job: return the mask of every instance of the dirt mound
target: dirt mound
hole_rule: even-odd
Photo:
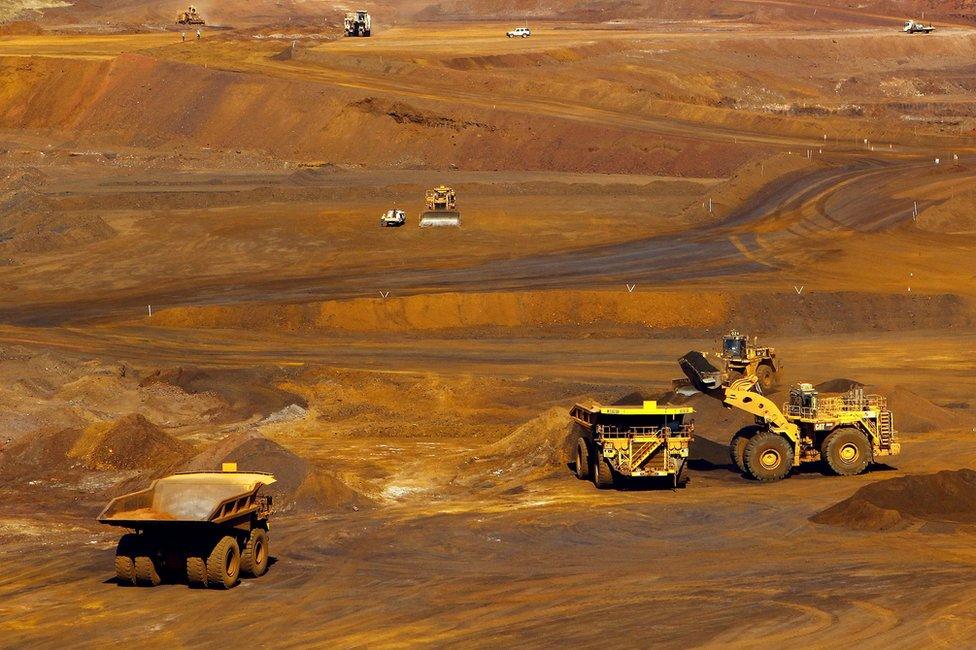
[[[117,469],[121,470],[138,469],[163,470],[174,466],[194,453],[192,446],[171,436],[141,415],[133,414],[112,422],[94,424],[85,429],[68,452],[69,457],[81,460],[87,468],[100,470]]]
[[[475,487],[497,486],[512,483],[519,485],[564,472],[573,454],[578,434],[565,407],[553,407],[518,427],[510,434],[467,455],[462,462],[453,483]]]
[[[47,177],[35,169],[28,168],[7,173],[0,181],[0,248],[6,251],[40,253],[96,242],[112,237],[116,232],[97,215],[67,214],[58,210],[53,202],[44,195],[41,189]]]
[[[41,35],[45,32],[40,26],[33,22],[23,20],[7,22],[0,25],[0,36],[26,36]]]
[[[893,413],[896,430],[911,433],[921,433],[945,430],[970,428],[976,424],[972,416],[943,407],[902,386],[881,386],[876,389],[870,387],[867,392],[877,392],[887,397],[889,407]]]
[[[55,431],[43,430],[25,438],[11,447],[6,455],[4,466],[19,469],[21,474],[42,475],[55,471],[72,469],[102,471],[131,470],[145,470],[154,475],[171,469],[192,455],[194,449],[190,445],[171,436],[141,415],[133,414],[117,420],[92,424],[85,428],[71,428]]]
[[[935,474],[900,477],[874,483],[861,488],[852,496],[811,517],[812,522],[860,530],[881,531],[886,530],[923,527],[933,531],[956,525],[976,525],[976,471],[964,469],[956,471],[943,471]]]
[[[253,431],[229,435],[192,459],[184,466],[183,470],[218,470],[224,462],[235,462],[240,471],[272,472],[278,481],[268,488],[268,493],[272,495],[278,511],[289,511],[296,509],[308,512],[327,511],[367,507],[371,502],[368,498],[351,488],[335,476],[320,469],[277,443]]]
[[[851,379],[839,378],[829,380],[816,385],[815,387],[819,392],[826,393],[845,393],[854,388],[864,387],[864,384]]]
[[[976,234],[976,201],[972,194],[962,194],[951,198],[937,205],[919,212],[916,222],[919,228],[933,232],[951,234]]]
[[[216,397],[225,404],[220,413],[212,413],[216,422],[231,422],[258,416],[266,417],[295,405],[303,409],[308,407],[307,400],[296,394],[277,388],[276,384],[279,377],[269,370],[227,370],[221,369],[207,370],[191,367],[177,367],[157,370],[141,380],[140,387],[144,388],[157,384],[174,386],[191,395],[208,394]]]

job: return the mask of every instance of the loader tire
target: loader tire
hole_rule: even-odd
[[[236,538],[229,536],[224,536],[217,543],[209,555],[206,563],[207,567],[207,583],[211,588],[230,589],[238,583],[240,570],[240,550]]]
[[[751,438],[764,429],[756,426],[748,426],[741,429],[733,436],[729,444],[729,453],[732,464],[737,468],[740,473],[746,473],[746,469],[744,457],[746,446]]]
[[[595,486],[599,489],[608,489],[614,486],[614,478],[613,471],[608,463],[599,451],[595,451],[593,455],[593,460],[592,479]]]
[[[153,557],[145,554],[136,556],[134,562],[135,571],[137,584],[141,586],[158,586],[162,581],[157,567]]]
[[[198,588],[207,586],[207,565],[204,558],[196,555],[189,555],[186,559],[186,575],[189,586]]]
[[[575,462],[575,475],[580,480],[589,480],[591,472],[589,448],[587,442],[584,438],[580,437],[577,443]]]
[[[241,573],[249,577],[260,577],[267,572],[269,561],[269,542],[267,532],[262,528],[253,528],[241,553],[240,566]]]
[[[839,427],[829,434],[822,445],[821,456],[832,473],[841,476],[852,476],[864,472],[873,460],[873,449],[868,437],[860,430],[854,427]]]
[[[756,480],[766,482],[781,480],[788,475],[793,465],[793,450],[791,444],[784,437],[772,432],[765,431],[755,435],[748,443],[745,448],[744,457],[746,472]]]
[[[756,373],[758,379],[758,383],[763,393],[767,395],[773,391],[776,385],[776,376],[772,368],[769,365],[763,364],[758,366]]]
[[[130,533],[122,536],[117,547],[115,561],[116,578],[119,585],[132,586],[136,585],[135,560],[134,560],[141,542],[138,535]]]

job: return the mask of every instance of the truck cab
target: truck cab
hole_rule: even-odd
[[[658,405],[654,400],[645,400],[640,403],[624,405],[576,404],[571,411],[571,417],[580,427],[582,432],[577,442],[576,457],[576,476],[582,480],[592,479],[596,487],[603,489],[612,486],[618,477],[646,478],[651,477],[670,478],[674,487],[683,486],[687,481],[687,461],[694,425],[687,418],[694,413],[694,408],[685,406]]]

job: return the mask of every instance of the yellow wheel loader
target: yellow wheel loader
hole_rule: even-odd
[[[441,185],[426,192],[425,198],[426,210],[421,215],[419,224],[421,228],[430,227],[459,227],[461,223],[460,216],[456,204],[456,193],[454,189]]]
[[[670,478],[674,487],[684,486],[688,482],[687,461],[694,423],[685,422],[685,417],[695,413],[692,407],[660,406],[654,401],[644,401],[640,404],[603,406],[598,404],[583,405],[578,403],[571,409],[571,417],[580,427],[582,432],[577,442],[575,457],[575,475],[581,480],[590,479],[599,490],[613,487],[619,477],[655,477]]]
[[[878,458],[900,454],[900,444],[893,426],[893,417],[883,396],[865,394],[859,387],[840,395],[822,395],[810,384],[799,384],[790,389],[788,402],[781,408],[761,392],[758,376],[752,375],[733,379],[723,378],[723,372],[712,365],[701,352],[693,351],[682,357],[679,364],[692,385],[701,392],[720,401],[727,407],[740,409],[755,416],[757,423],[736,433],[730,443],[730,459],[740,471],[759,481],[773,481],[786,478],[792,469],[800,464],[821,461],[832,474],[847,476],[861,474]]]
[[[742,377],[752,375],[756,376],[761,389],[766,393],[771,392],[776,385],[778,378],[779,367],[776,358],[775,349],[767,346],[758,346],[755,338],[751,343],[748,337],[733,329],[729,334],[723,336],[720,355],[725,363],[725,378],[730,381]]]

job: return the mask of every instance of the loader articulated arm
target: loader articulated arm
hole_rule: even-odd
[[[774,402],[755,390],[758,378],[753,375],[737,379],[730,383],[723,382],[721,371],[714,367],[701,352],[691,351],[678,360],[682,370],[696,389],[709,396],[722,402],[728,407],[742,410],[764,420],[771,431],[784,435],[795,444],[799,441],[799,429],[797,425],[789,421]]]

